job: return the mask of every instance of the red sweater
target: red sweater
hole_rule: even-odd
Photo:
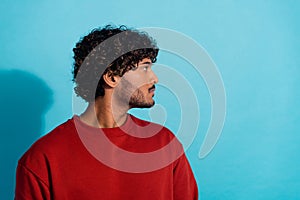
[[[82,200],[97,199],[148,200],[177,200],[181,199],[188,200],[193,200],[198,199],[198,195],[197,186],[192,172],[190,166],[179,142],[169,130],[159,125],[141,120],[132,116],[128,117],[124,125],[118,128],[108,128],[100,129],[91,127],[81,122],[77,115],[56,128],[51,132],[40,139],[23,155],[18,164],[15,197],[16,200],[42,200],[59,199]],[[104,146],[105,144],[100,142],[99,136],[102,133],[113,144],[122,149],[147,159],[142,160],[138,158],[136,160],[124,157],[114,148],[110,149]],[[175,145],[171,145],[171,150],[167,151],[163,151],[165,146],[172,143],[175,140]],[[151,152],[159,152],[153,158]],[[104,151],[104,154],[97,154]],[[161,158],[156,156],[161,154]]]

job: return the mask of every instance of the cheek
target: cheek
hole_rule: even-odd
[[[132,83],[130,84],[136,88],[140,88],[144,86],[146,83],[147,85],[147,77],[143,75],[138,74],[134,74],[136,75],[124,76],[124,78],[127,82]]]

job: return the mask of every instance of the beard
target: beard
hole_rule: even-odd
[[[152,98],[151,101],[147,101],[147,100],[144,94],[140,89],[136,87],[131,83],[125,79],[123,79],[122,82],[122,87],[118,88],[116,92],[119,100],[131,108],[149,108],[153,106],[154,106],[155,102]]]
[[[150,107],[154,106],[155,102],[153,99],[152,102],[147,102],[145,99],[145,97],[140,89],[137,89],[132,95],[130,98],[129,102],[129,106],[132,108],[152,108]]]

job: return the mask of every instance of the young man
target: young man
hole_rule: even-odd
[[[154,40],[145,33],[122,26],[118,27],[107,26],[101,29],[96,29],[80,40],[74,49],[74,78],[76,94],[88,102],[88,107],[80,116],[76,115],[37,141],[23,156],[18,162],[15,200],[29,199],[70,199],[75,200],[98,199],[159,200],[177,200],[182,199],[187,200],[198,199],[197,186],[191,169],[182,147],[174,135],[165,127],[139,119],[127,113],[130,108],[148,108],[154,105],[153,97],[158,79],[151,67],[156,60],[158,49]]]

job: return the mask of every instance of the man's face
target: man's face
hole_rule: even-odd
[[[136,65],[136,68],[125,73],[121,79],[120,82],[115,91],[118,98],[122,103],[126,103],[131,108],[147,108],[152,107],[155,103],[153,99],[154,94],[155,90],[155,85],[158,81],[158,78],[152,70],[152,63],[149,58],[145,58]]]

